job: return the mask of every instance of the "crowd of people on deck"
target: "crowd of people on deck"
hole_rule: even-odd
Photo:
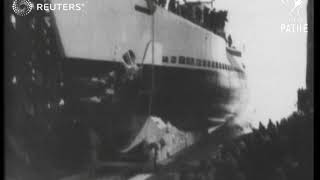
[[[225,10],[221,10],[217,11],[216,9],[210,9],[210,8],[206,6],[202,6],[199,2],[194,3],[188,2],[186,2],[182,4],[177,0],[155,0],[156,4],[161,7],[166,8],[171,12],[176,14],[200,26],[221,36],[226,40],[226,36],[224,30],[225,24],[228,20],[227,18],[228,12]]]

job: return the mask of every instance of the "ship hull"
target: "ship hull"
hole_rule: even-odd
[[[151,65],[139,65],[138,75],[135,79],[129,80],[124,80],[125,75],[125,69],[121,63],[108,61],[88,61],[81,59],[70,59],[65,62],[64,68],[66,83],[66,97],[69,97],[71,104],[84,104],[88,102],[81,102],[81,99],[97,96],[109,96],[105,100],[98,104],[104,105],[108,104],[110,111],[138,116],[147,116],[151,115],[160,117],[181,129],[188,130],[195,130],[204,129],[214,125],[209,119],[223,119],[225,122],[229,116],[235,116],[239,113],[243,100],[246,84],[241,84],[237,87],[231,87],[234,73],[223,70],[215,70],[191,69],[178,67],[174,67]],[[104,76],[111,72],[115,73],[114,84],[107,84],[103,86],[92,86],[89,81],[82,82],[81,79],[90,79]],[[106,90],[111,88],[115,92],[110,95],[106,95]],[[126,120],[122,126],[127,126],[131,123]]]
[[[246,103],[246,81],[244,69],[241,69],[241,64],[225,50],[226,44],[224,39],[193,23],[161,8],[156,9],[154,16],[138,11],[136,7],[147,8],[145,0],[91,1],[86,3],[85,11],[55,11],[37,16],[22,17],[12,16],[6,18],[10,27],[10,38],[5,42],[22,42],[9,47],[6,63],[10,64],[7,81],[7,92],[11,93],[7,102],[12,103],[7,120],[10,132],[17,137],[21,137],[28,150],[36,155],[45,152],[52,162],[57,161],[57,167],[62,167],[68,164],[72,167],[86,161],[93,148],[89,133],[93,128],[102,140],[101,151],[102,159],[114,160],[119,153],[140,131],[149,116],[158,116],[182,130],[193,131],[206,130],[210,127],[228,121],[237,115]],[[128,78],[127,70],[123,66],[122,56],[130,50],[134,51],[138,68],[134,78]],[[179,62],[180,56],[196,60],[197,63],[184,64]],[[176,61],[172,61],[173,56]]]

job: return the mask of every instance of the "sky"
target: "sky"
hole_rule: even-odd
[[[248,115],[254,126],[260,121],[264,124],[268,123],[269,118],[275,121],[288,116],[296,109],[297,95],[298,88],[305,88],[306,62],[306,44],[307,32],[285,32],[281,31],[281,24],[289,24],[289,9],[279,0],[215,0],[214,5],[217,9],[224,9],[229,11],[228,17],[229,21],[225,29],[231,33],[234,42],[245,45],[244,58],[247,68],[250,99],[247,110]],[[307,0],[303,0],[301,11],[302,24],[306,24],[306,8]]]

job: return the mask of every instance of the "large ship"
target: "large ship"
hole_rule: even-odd
[[[86,119],[86,125],[100,130],[102,134],[110,139],[109,143],[121,149],[134,137],[140,132],[148,116],[156,116],[168,121],[176,127],[186,131],[205,131],[209,128],[236,118],[243,108],[247,100],[247,90],[245,66],[241,58],[243,53],[229,44],[221,29],[211,29],[209,14],[210,10],[205,3],[196,2],[180,4],[173,0],[164,1],[142,0],[77,0],[76,3],[85,4],[81,11],[67,11],[33,12],[26,23],[26,17],[19,17],[12,14],[8,17],[9,32],[17,33],[19,38],[33,45],[18,48],[16,44],[9,47],[11,54],[6,55],[13,60],[9,64],[17,61],[23,57],[28,57],[32,63],[26,63],[32,75],[30,81],[38,87],[44,87],[49,95],[37,94],[32,96],[33,100],[45,105],[36,105],[26,109],[27,114],[34,114],[38,111],[45,112],[60,108],[67,113],[74,126],[81,121],[69,114],[76,113],[79,119]],[[11,85],[19,83],[19,73],[7,72]],[[57,123],[66,123],[59,121],[50,121],[50,125]],[[62,2],[58,0],[52,0],[51,4]],[[17,55],[16,51],[11,49],[25,52]],[[46,102],[43,97],[49,97]]]
[[[211,119],[227,119],[224,117],[236,115],[241,106],[243,91],[246,87],[246,78],[244,66],[241,61],[241,52],[228,46],[224,38],[187,19],[156,4],[152,4],[153,1],[137,0],[121,1],[91,1],[85,5],[85,15],[81,16],[77,13],[71,14],[65,11],[54,11],[57,29],[66,58],[65,62],[67,67],[65,71],[68,77],[75,78],[82,78],[95,77],[100,78],[113,71],[118,71],[118,67],[123,67],[129,70],[128,79],[132,85],[136,85],[137,89],[132,89],[136,94],[130,93],[136,101],[130,103],[131,108],[137,108],[137,112],[149,114],[172,120],[180,127],[187,128],[194,128],[203,125],[208,126]],[[86,87],[73,86],[75,92]]]

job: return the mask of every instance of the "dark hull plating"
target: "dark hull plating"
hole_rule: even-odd
[[[219,83],[218,79],[222,79],[221,74],[216,71],[159,66],[143,65],[140,69],[137,76],[134,80],[128,80],[123,83],[124,69],[120,63],[101,61],[90,61],[73,59],[65,61],[65,73],[67,94],[66,97],[70,97],[72,104],[77,104],[80,98],[100,95],[104,93],[106,86],[91,86],[79,79],[89,79],[93,77],[101,77],[113,71],[117,75],[113,80],[114,85],[112,85],[115,92],[105,104],[109,106],[106,111],[118,112],[123,117],[125,113],[129,116],[146,116],[151,115],[161,117],[166,121],[170,120],[170,122],[179,128],[188,130],[203,129],[213,125],[207,118],[223,118],[234,113],[225,106],[235,102],[239,90],[223,87]],[[130,121],[131,117],[127,117],[127,119],[119,126],[123,128],[130,125]]]

